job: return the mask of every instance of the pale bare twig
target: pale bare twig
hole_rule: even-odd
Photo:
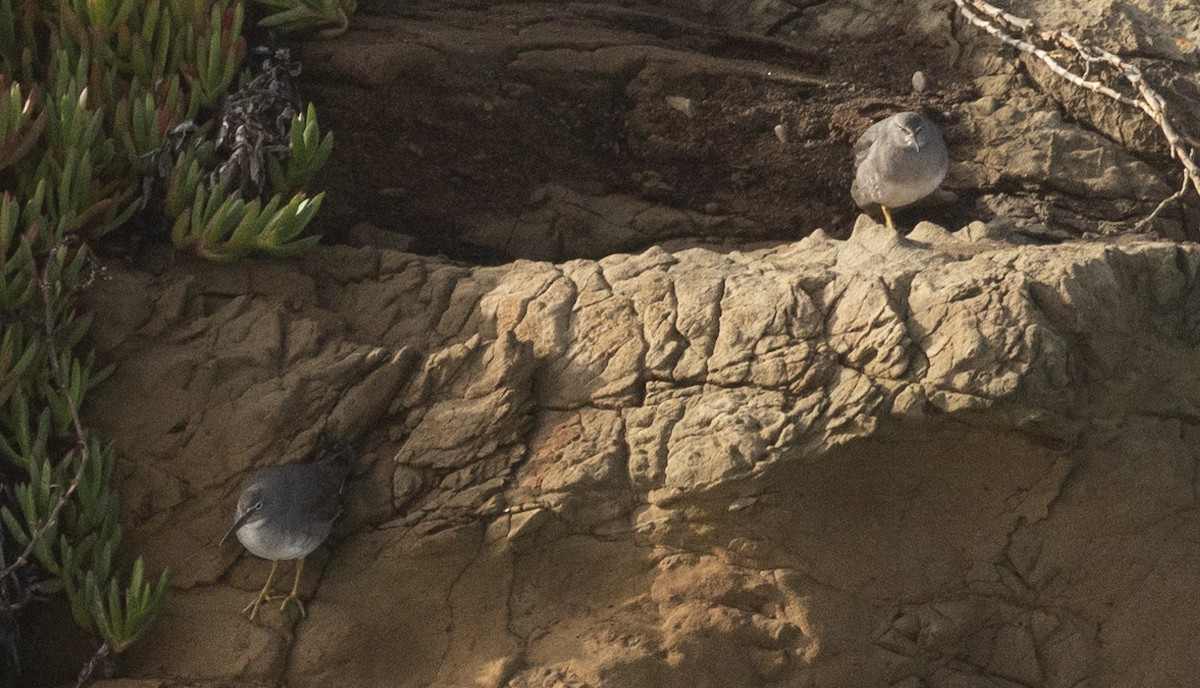
[[[1043,49],[1027,41],[1009,34],[1001,27],[997,26],[984,17],[970,10],[968,3],[974,8],[975,0],[955,0],[961,12],[970,22],[1010,45],[1025,53],[1033,55],[1043,61],[1054,73],[1079,86],[1104,95],[1117,101],[1135,107],[1139,106],[1136,101],[1095,80],[1090,80],[1069,70]],[[980,3],[988,7],[992,6]]]
[[[1169,205],[1181,199],[1187,193],[1189,186],[1189,179],[1187,174],[1183,174],[1182,183],[1180,189],[1171,195],[1165,198],[1159,203],[1151,214],[1138,222],[1135,228],[1139,230],[1153,222],[1162,211]]]
[[[23,585],[21,581],[14,579],[10,584],[5,578],[0,578],[0,614],[10,614],[21,609],[34,599],[34,595],[40,590],[40,586],[36,584],[27,584]],[[6,566],[6,557],[4,549],[4,540],[0,536],[0,566]],[[0,646],[2,646],[4,638],[0,638]]]
[[[79,485],[89,461],[90,455],[78,407],[66,381],[54,344],[56,335],[52,294],[51,270],[54,264],[54,257],[47,258],[47,263],[39,280],[39,286],[43,297],[44,309],[44,332],[46,339],[47,352],[54,382],[64,393],[80,453],[80,462],[75,474],[66,489],[62,490],[46,519],[32,533],[29,541],[17,559],[0,571],[0,580],[6,578],[18,569],[27,564],[35,546],[49,528],[53,526],[62,510]]]
[[[110,645],[106,642],[100,645],[87,664],[81,670],[77,678],[76,688],[83,688],[90,680],[92,675],[103,660],[107,657],[110,652]]]
[[[1189,186],[1200,196],[1200,166],[1185,142],[1196,140],[1185,133],[1181,133],[1169,114],[1165,99],[1147,83],[1140,70],[1114,53],[1081,40],[1062,30],[1043,31],[1032,21],[1008,13],[982,0],[954,0],[962,15],[972,23],[1008,44],[1041,60],[1056,74],[1070,82],[1124,104],[1139,108],[1157,124],[1165,137],[1173,157],[1179,161],[1184,170],[1184,190]],[[1125,95],[1100,82],[1075,73],[1061,63],[1043,47],[1035,44],[1034,39],[1044,44],[1073,50],[1084,62],[1089,74],[1091,64],[1102,64],[1112,68],[1125,78],[1137,93],[1137,98]],[[1176,193],[1164,200],[1151,216],[1157,215],[1164,205],[1179,199],[1184,194]]]

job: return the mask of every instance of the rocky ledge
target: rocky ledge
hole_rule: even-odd
[[[172,572],[172,594],[154,631],[123,661],[121,686],[508,686],[701,687],[714,686],[1166,686],[1200,672],[1200,608],[1191,603],[1200,584],[1197,458],[1200,444],[1200,248],[1155,241],[1038,245],[1002,224],[973,224],[953,233],[926,223],[903,239],[862,218],[847,242],[815,235],[759,251],[651,250],[601,259],[473,267],[377,248],[321,247],[293,262],[222,266],[183,261],[156,275],[113,268],[91,296],[101,354],[121,363],[94,396],[90,419],[129,458],[123,486],[128,548]],[[254,623],[239,615],[270,566],[217,541],[228,525],[239,484],[256,467],[301,459],[322,433],[362,437],[365,455],[350,484],[347,512],[304,572],[307,619],[271,608]]]

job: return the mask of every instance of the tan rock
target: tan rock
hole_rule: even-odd
[[[173,573],[164,617],[119,666],[132,683],[108,688],[316,687],[697,688],[736,686],[1167,686],[1200,673],[1196,487],[1200,253],[1194,246],[1127,237],[1115,244],[1065,240],[1084,232],[1124,232],[1176,184],[1146,162],[1157,156],[1153,130],[1052,85],[1037,68],[1022,70],[991,41],[930,0],[880,8],[877,0],[839,0],[799,8],[776,2],[689,0],[634,8],[603,3],[429,7],[397,17],[360,13],[348,37],[307,47],[306,75],[340,141],[329,170],[328,224],[371,211],[395,220],[421,250],[472,258],[540,257],[484,267],[386,249],[390,241],[318,247],[293,261],[214,265],[179,259],[153,277],[113,264],[91,294],[100,357],[118,365],[89,399],[88,420],[123,452],[124,548]],[[313,556],[302,580],[306,619],[268,607],[254,624],[238,615],[270,565],[217,544],[244,476],[260,466],[301,459],[322,433],[359,435],[364,450],[333,538]],[[946,194],[909,219],[957,218],[900,235],[853,211],[845,194],[849,142],[883,107],[937,108],[955,158]],[[1075,22],[1159,63],[1195,64],[1168,29],[1193,32],[1193,7],[1175,1],[1170,19],[1105,2],[1014,4],[1048,21]],[[919,67],[937,87],[913,100],[909,78]],[[1190,99],[1195,84],[1184,74],[1170,88]],[[690,117],[671,109],[666,95],[689,99]],[[753,33],[717,34],[719,22]]]
[[[693,249],[554,265],[519,262],[504,268],[449,268],[439,261],[356,248],[378,271],[348,283],[322,248],[291,269],[309,274],[320,302],[274,288],[213,300],[234,282],[250,289],[260,282],[185,263],[154,279],[123,275],[100,307],[117,308],[129,280],[142,283],[153,310],[107,341],[123,362],[94,396],[89,418],[131,458],[125,481],[127,545],[174,573],[162,634],[148,635],[126,666],[132,677],[325,685],[335,677],[359,685],[527,685],[684,686],[860,680],[874,686],[917,678],[954,682],[975,674],[1029,685],[1063,675],[1118,685],[1103,666],[1152,666],[1158,654],[1140,640],[1169,616],[1172,656],[1183,659],[1200,621],[1183,612],[1200,568],[1170,543],[1192,532],[1191,431],[1183,421],[1200,403],[1183,322],[1200,256],[1170,243],[1020,245],[927,226],[916,240],[892,241],[866,223],[851,242],[812,237],[794,246],[727,254]],[[350,484],[347,518],[305,572],[310,616],[300,622],[269,610],[260,626],[237,616],[267,565],[216,548],[242,477],[257,466],[299,458],[323,427],[364,428],[367,457]],[[439,273],[454,278],[431,292],[426,308],[473,304],[450,327],[416,332],[348,318],[356,294],[372,303],[404,301]],[[186,320],[175,319],[181,286],[198,309]],[[213,623],[224,629],[221,643],[198,642]],[[1157,576],[1153,590],[1131,594],[1147,576]],[[1106,618],[1102,637],[1090,619]]]

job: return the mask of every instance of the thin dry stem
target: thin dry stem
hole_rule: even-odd
[[[1165,208],[1181,199],[1187,193],[1189,186],[1189,179],[1187,173],[1182,176],[1182,183],[1180,188],[1174,193],[1161,201],[1150,215],[1138,222],[1135,228],[1140,229],[1148,225],[1156,219]]]
[[[25,585],[15,582],[11,587],[0,577],[0,613],[9,614],[21,609],[34,599],[34,595],[39,591],[40,587],[36,583]],[[4,566],[6,561],[3,538],[0,538],[0,566]]]
[[[91,676],[99,666],[102,661],[107,657],[111,649],[107,642],[101,644],[88,662],[81,670],[77,678],[76,688],[82,688],[91,680]]]
[[[1196,140],[1185,133],[1180,133],[1168,113],[1165,99],[1147,83],[1140,70],[1113,53],[1083,41],[1066,32],[1059,30],[1047,31],[1039,29],[1032,21],[1008,13],[982,0],[954,0],[962,15],[972,23],[1008,44],[1041,60],[1056,74],[1070,82],[1124,104],[1139,108],[1157,124],[1165,137],[1172,154],[1184,168],[1184,188],[1189,185],[1200,196],[1200,167],[1185,142]],[[1137,93],[1137,98],[1125,95],[1104,84],[1073,72],[1043,48],[1017,34],[1075,51],[1088,67],[1093,64],[1104,64],[1118,71],[1132,86]],[[1158,213],[1162,206],[1181,197],[1178,193],[1164,200],[1154,214]]]

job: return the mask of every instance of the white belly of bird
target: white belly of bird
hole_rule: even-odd
[[[923,183],[919,182],[899,183],[887,181],[882,181],[877,197],[886,200],[883,204],[893,208],[900,208],[916,202],[926,197],[936,190],[942,181],[941,176],[934,179],[929,179]]]
[[[285,534],[268,527],[263,522],[254,522],[246,525],[237,531],[237,537],[246,549],[256,556],[270,560],[293,560],[303,558],[316,549],[328,534],[328,529],[318,534]]]

